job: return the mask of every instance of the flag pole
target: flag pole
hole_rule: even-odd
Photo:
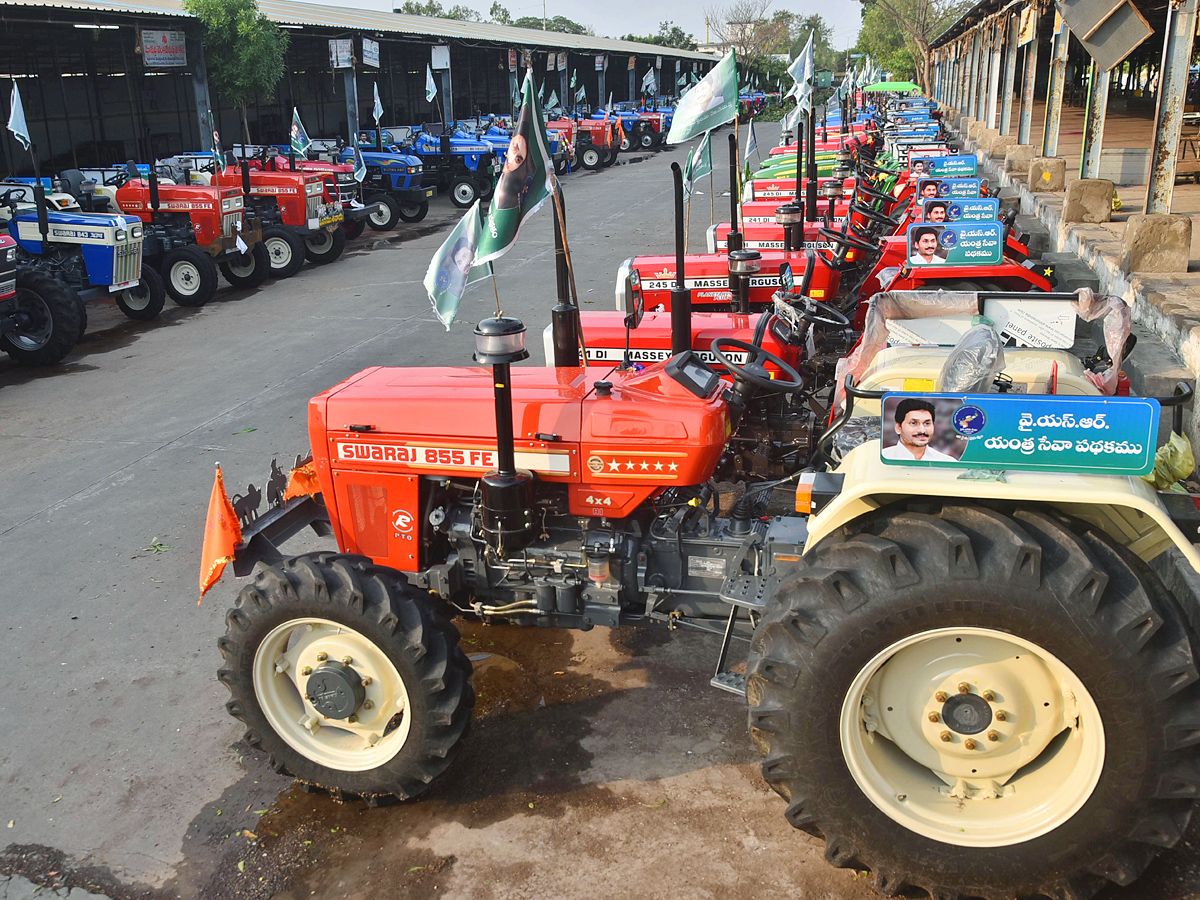
[[[502,318],[503,315],[498,294],[498,287],[496,275],[494,268],[494,261],[488,264],[491,270],[491,279],[493,282],[496,304],[497,318]]]
[[[688,251],[688,245],[690,238],[690,210],[691,192],[689,192],[686,203],[685,226],[685,245],[684,250],[686,255]]]

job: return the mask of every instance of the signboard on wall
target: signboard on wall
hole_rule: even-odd
[[[353,68],[353,43],[351,39],[330,39],[329,44],[330,64],[335,69],[344,68]]]
[[[561,73],[567,71],[568,58],[567,52],[563,51],[558,53],[558,69]]]
[[[547,58],[546,71],[549,72],[556,70],[557,55],[552,51],[547,53]]]
[[[635,70],[636,66],[636,56],[630,56],[628,60],[628,70]]]
[[[437,70],[450,70],[450,49],[448,45],[436,45],[431,48],[431,68]]]
[[[1023,46],[1029,43],[1033,38],[1034,25],[1036,21],[1036,15],[1033,3],[1021,10],[1018,34],[1017,46]]]
[[[511,72],[516,72],[517,68],[517,51],[514,49],[508,49],[508,70]]]
[[[148,67],[186,67],[186,36],[184,32],[176,31],[160,31],[142,30],[142,53],[144,64]]]
[[[1060,19],[1069,28],[1101,70],[1108,71],[1121,62],[1135,49],[1153,34],[1154,30],[1134,3],[1127,0],[1056,0],[1056,35]]]
[[[379,43],[368,38],[364,37],[362,41],[363,48],[362,53],[362,60],[364,65],[380,68],[380,58]]]
[[[595,55],[595,71],[604,71],[606,67],[606,56],[602,54]]]

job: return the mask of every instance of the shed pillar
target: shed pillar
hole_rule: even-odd
[[[1059,32],[1054,38],[1046,105],[1045,123],[1041,157],[1053,157],[1057,156],[1065,78],[1065,71],[1070,32],[1064,21]]]
[[[1197,0],[1185,0],[1178,8],[1168,2],[1163,52],[1156,111],[1152,157],[1146,204],[1146,214],[1170,213],[1172,208],[1177,146],[1181,130],[1182,118],[1189,79],[1189,71],[1197,20]]]
[[[1082,156],[1080,178],[1094,179],[1099,178],[1100,158],[1111,77],[1111,70],[1101,70],[1093,59],[1090,68],[1089,88],[1082,149]]]

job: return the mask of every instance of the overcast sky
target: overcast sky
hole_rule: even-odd
[[[658,0],[651,4],[637,0],[546,0],[545,14],[550,17],[561,15],[585,25],[591,25],[598,35],[617,37],[626,33],[646,34],[656,32],[660,21],[673,21],[692,34],[702,43],[705,39],[705,5],[722,6],[728,4],[701,0]],[[857,35],[862,7],[858,0],[792,0],[786,3],[777,3],[772,9],[784,8],[802,15],[820,13],[834,30],[834,45],[841,48],[853,43]],[[524,15],[541,16],[544,10],[540,0],[501,0],[515,19]],[[329,5],[392,10],[392,0],[315,0]],[[493,0],[440,0],[446,8],[459,2],[477,9],[486,16]]]

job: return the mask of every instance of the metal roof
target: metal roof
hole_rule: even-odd
[[[263,14],[277,23],[420,37],[454,39],[560,50],[592,51],[647,55],[715,62],[713,55],[650,44],[476,22],[332,6],[292,0],[259,0],[259,7]],[[31,10],[76,10],[133,15],[157,15],[191,18],[182,8],[180,0],[0,0],[0,12],[5,7],[18,7]]]

